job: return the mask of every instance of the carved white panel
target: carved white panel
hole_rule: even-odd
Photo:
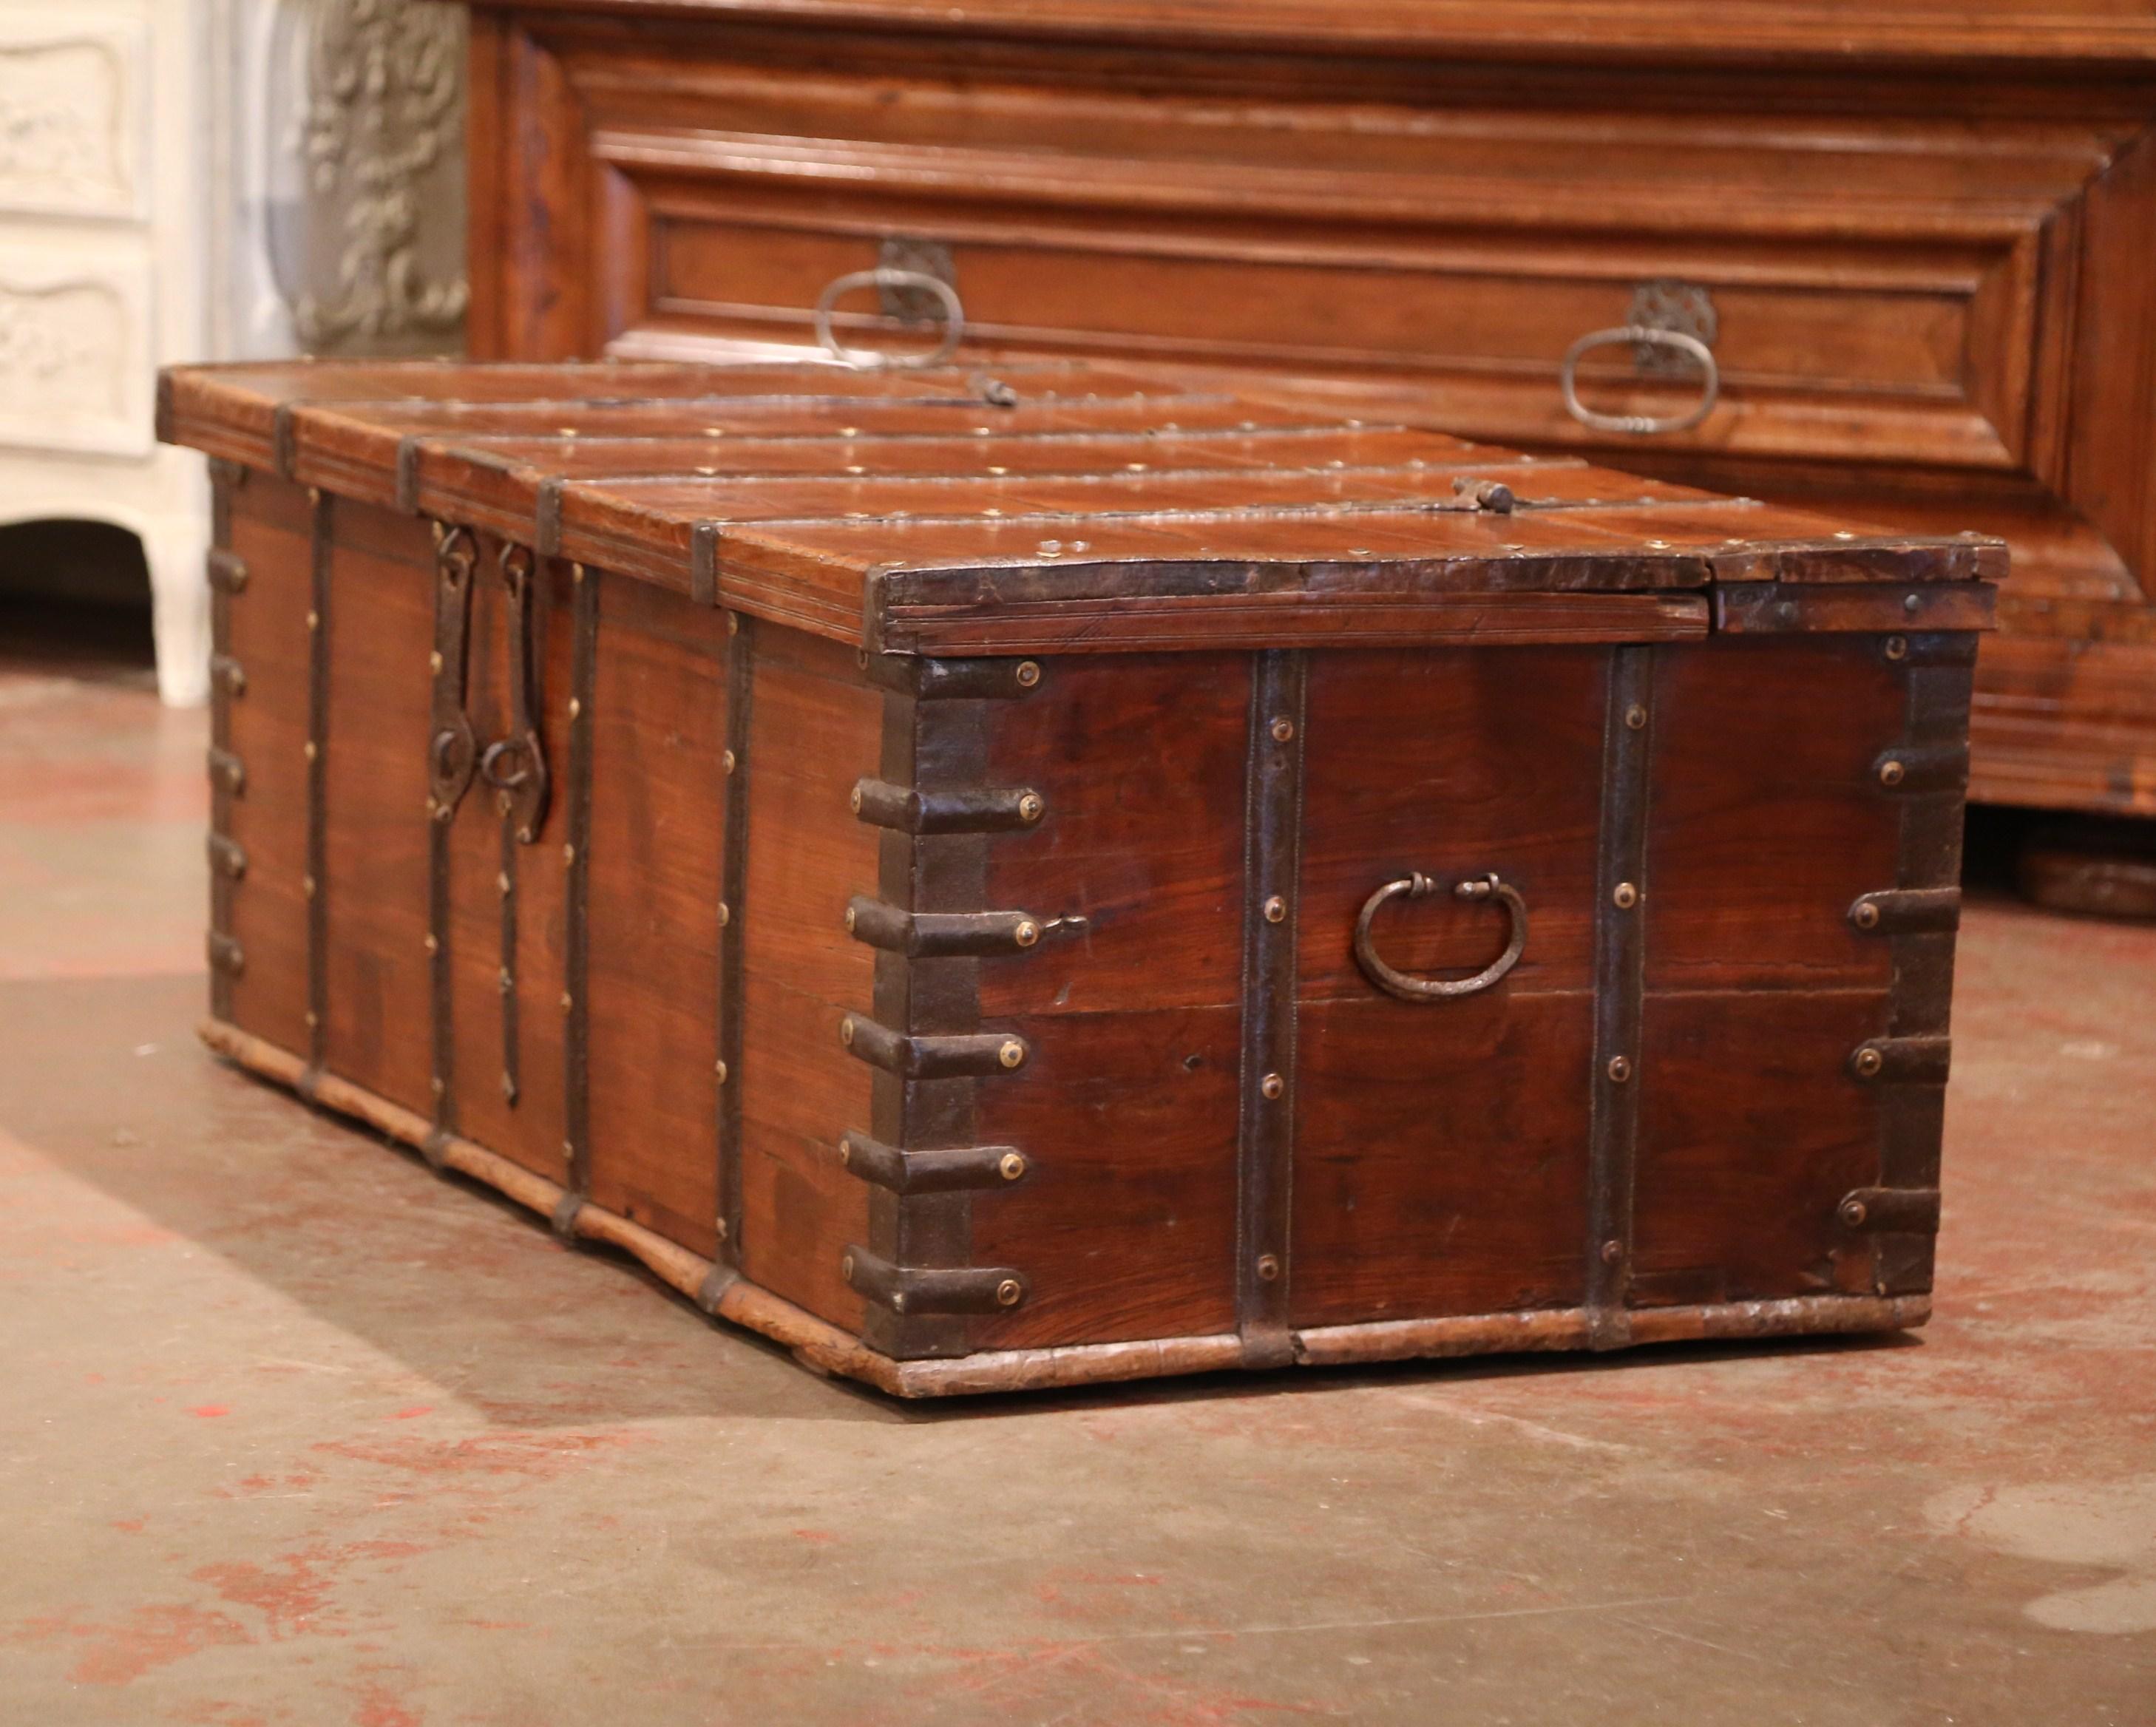
[[[131,218],[144,215],[145,35],[141,24],[63,6],[23,9],[0,7],[0,212]]]
[[[0,443],[40,450],[141,456],[151,450],[153,383],[151,278],[147,259],[116,246],[0,244]]]

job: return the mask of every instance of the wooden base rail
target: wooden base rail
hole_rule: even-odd
[[[631,1221],[586,1202],[567,1212],[567,1233],[619,1248],[711,1315],[742,1325],[787,1347],[806,1365],[910,1398],[1044,1389],[1237,1368],[1247,1364],[1246,1339],[1235,1334],[985,1352],[952,1359],[897,1361],[798,1307],[721,1268]],[[310,1096],[311,1102],[364,1122],[417,1150],[434,1137],[440,1166],[489,1186],[543,1217],[562,1217],[568,1190],[471,1141],[435,1133],[426,1118],[332,1074],[317,1074],[305,1088],[305,1059],[215,1019],[200,1027],[203,1043],[244,1069]],[[1332,1325],[1291,1333],[1295,1365],[1331,1366],[1496,1353],[1586,1350],[1594,1345],[1589,1311],[1583,1308]],[[1808,1334],[1854,1334],[1917,1328],[1931,1315],[1929,1294],[1897,1296],[1820,1295],[1742,1303],[1631,1309],[1630,1345],[1707,1340],[1749,1340]]]

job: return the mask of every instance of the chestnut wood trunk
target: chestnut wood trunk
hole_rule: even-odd
[[[978,374],[808,367],[372,366],[209,367],[167,375],[162,431],[217,459],[211,1046],[547,1213],[563,1236],[622,1247],[703,1307],[891,1392],[918,1396],[1211,1369],[1914,1325],[1928,1313],[1971,672],[2005,557],[1997,541],[1890,536],[1393,423],[1346,423],[1275,387],[1260,400],[1127,371],[1058,364]]]

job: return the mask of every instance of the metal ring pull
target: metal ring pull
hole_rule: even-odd
[[[1719,368],[1710,347],[1702,340],[1683,331],[1640,325],[1627,325],[1589,332],[1573,342],[1561,362],[1559,382],[1566,411],[1579,423],[1596,430],[1638,435],[1665,434],[1686,430],[1703,422],[1717,404],[1720,390]],[[1702,369],[1702,381],[1701,399],[1686,413],[1665,417],[1604,414],[1586,407],[1577,393],[1577,365],[1583,356],[1596,347],[1621,344],[1665,348],[1689,357]]]
[[[1527,936],[1527,914],[1521,894],[1494,873],[1457,883],[1452,890],[1462,900],[1495,899],[1502,903],[1509,915],[1510,933],[1506,950],[1494,962],[1474,976],[1454,981],[1413,978],[1389,966],[1377,955],[1372,935],[1372,923],[1379,908],[1395,897],[1423,898],[1439,891],[1434,879],[1418,872],[1381,886],[1365,901],[1356,924],[1354,954],[1365,975],[1378,987],[1402,999],[1414,1002],[1448,999],[1474,994],[1491,987],[1508,973],[1521,958]]]
[[[965,331],[963,305],[955,288],[940,277],[921,271],[886,265],[841,275],[824,287],[814,311],[814,325],[819,345],[836,360],[858,369],[933,366],[947,361],[956,351]],[[847,346],[838,339],[832,328],[832,311],[838,300],[848,294],[869,286],[882,290],[926,290],[939,298],[943,310],[943,337],[936,349],[923,356],[896,356]]]

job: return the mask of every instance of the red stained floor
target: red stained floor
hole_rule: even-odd
[[[2156,1723],[2156,930],[2059,920],[1995,901],[1971,908],[1963,941],[1938,1319],[1910,1339],[1220,1380],[920,1410],[812,1377],[756,1340],[714,1327],[619,1261],[567,1251],[523,1214],[218,1065],[192,1038],[203,997],[203,717],[159,710],[145,682],[0,667],[0,1266],[1,1721],[393,1726],[843,1723],[1214,1727],[1273,1721],[1760,1724]]]

